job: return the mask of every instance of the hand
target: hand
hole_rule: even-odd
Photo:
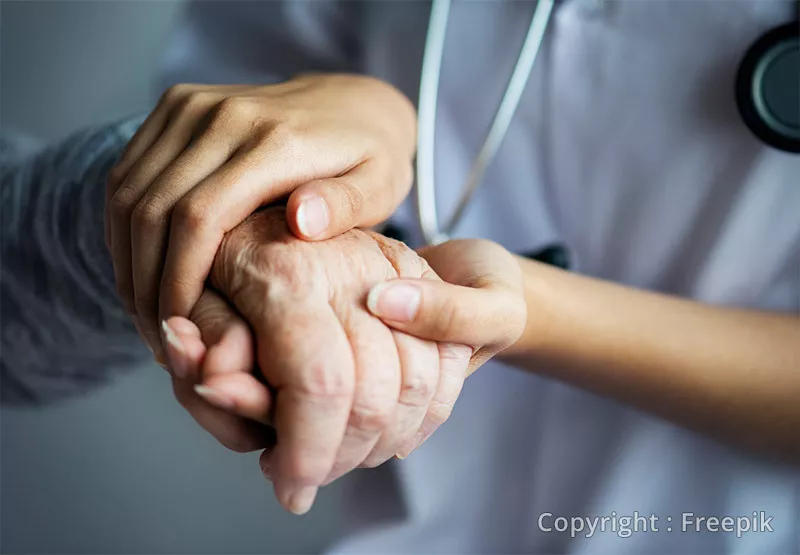
[[[368,298],[368,305],[371,312],[393,328],[429,340],[469,345],[474,348],[467,375],[471,375],[479,366],[518,340],[525,329],[527,314],[523,285],[523,274],[516,259],[501,246],[486,240],[453,240],[439,245],[423,249],[418,252],[444,281],[397,279],[373,287]]]
[[[359,466],[376,466],[397,454],[406,455],[446,419],[463,383],[471,349],[465,346],[439,345],[390,329],[366,311],[366,297],[370,286],[398,276],[430,281],[438,279],[423,260],[404,245],[368,231],[354,230],[324,242],[310,243],[295,239],[288,231],[282,209],[270,209],[257,213],[225,237],[210,274],[215,288],[233,303],[257,336],[256,360],[272,392],[244,372],[236,372],[232,365],[225,371],[210,371],[209,366],[223,364],[234,342],[228,339],[227,348],[210,347],[205,355],[201,393],[207,401],[229,413],[269,423],[273,403],[277,445],[262,458],[262,464],[272,477],[278,499],[292,512],[304,513],[312,503],[318,487]],[[167,323],[184,345],[174,350],[174,338],[167,338],[170,362],[179,365],[189,349],[184,338],[195,343],[198,335],[183,318],[172,318]],[[241,343],[239,350],[253,352]]]
[[[164,325],[168,353],[172,368],[173,391],[177,400],[203,428],[227,448],[240,453],[269,448],[275,445],[275,434],[273,429],[264,425],[269,422],[269,415],[274,405],[272,392],[253,375],[254,357],[254,344],[249,327],[225,300],[208,288],[203,293],[193,309],[189,320],[177,316]],[[226,403],[226,398],[214,397],[214,390],[198,387],[201,377],[201,365],[205,372],[205,380],[213,386],[217,385],[236,401],[233,405]]]
[[[415,143],[415,113],[409,101],[388,85],[368,77],[338,75],[308,75],[274,86],[223,86],[179,85],[169,89],[133,138],[109,176],[106,198],[106,240],[112,255],[118,293],[150,348],[160,351],[158,319],[174,315],[187,316],[200,295],[222,237],[260,207],[288,196],[287,212],[290,229],[302,239],[327,239],[354,227],[375,225],[388,217],[407,194],[412,182],[411,162]]]

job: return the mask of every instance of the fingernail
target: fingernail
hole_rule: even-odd
[[[315,499],[318,489],[316,486],[308,486],[298,489],[291,497],[289,505],[289,510],[296,515],[304,515],[309,511]]]
[[[263,475],[267,480],[272,481],[272,472],[270,462],[262,457],[259,461],[259,465]]]
[[[165,319],[162,323],[162,329],[168,349],[168,356],[172,370],[176,377],[183,378],[188,375],[188,370],[185,361],[185,351],[183,343],[175,332],[168,324]]]
[[[423,437],[423,434],[418,432],[413,438],[400,448],[395,457],[400,460],[406,459],[418,446]]]
[[[408,322],[413,320],[417,313],[421,297],[421,293],[418,287],[405,283],[399,283],[387,282],[373,287],[368,296],[367,303],[369,310],[374,314],[382,318],[399,322]]]
[[[229,397],[217,389],[200,384],[194,386],[195,392],[213,406],[225,410],[232,410],[235,405],[234,401]]]
[[[329,225],[330,219],[328,208],[326,202],[320,197],[311,197],[301,202],[297,212],[297,224],[300,231],[306,237],[313,238],[318,236],[325,232]]]

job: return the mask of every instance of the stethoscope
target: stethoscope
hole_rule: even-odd
[[[437,244],[447,240],[456,228],[497,152],[508,130],[539,51],[554,7],[554,0],[539,0],[536,7],[516,64],[487,136],[473,164],[454,210],[444,226],[440,226],[436,205],[434,169],[434,142],[439,80],[451,0],[433,0],[422,66],[418,110],[418,150],[416,162],[417,208],[420,227],[426,244]],[[798,19],[766,33],[749,48],[740,65],[736,81],[736,101],[742,118],[749,129],[766,144],[787,152],[800,153],[800,1],[798,1]],[[555,253],[555,259],[566,260],[566,253]]]

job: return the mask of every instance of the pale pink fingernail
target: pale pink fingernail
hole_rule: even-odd
[[[402,460],[408,457],[420,444],[425,434],[418,432],[414,437],[399,449],[395,456],[398,459]]]
[[[299,489],[292,494],[289,504],[289,510],[296,515],[302,515],[307,513],[310,509],[314,501],[317,494],[318,488],[314,486],[307,486]]]
[[[367,303],[369,310],[377,316],[389,320],[400,322],[410,322],[416,317],[421,298],[420,288],[407,283],[386,282],[373,287],[368,296]]]
[[[235,407],[235,403],[231,398],[215,388],[200,384],[194,386],[194,391],[210,404],[218,408],[225,410],[231,410]]]
[[[314,238],[325,232],[330,223],[330,217],[328,208],[326,202],[320,197],[311,197],[302,201],[297,212],[297,224],[300,231],[303,235],[310,238]]]
[[[180,338],[164,319],[162,322],[162,329],[167,346],[168,356],[171,368],[176,377],[181,378],[185,378],[188,374],[187,364],[185,359],[186,355],[185,348]]]

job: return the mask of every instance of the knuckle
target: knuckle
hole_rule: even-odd
[[[233,122],[238,122],[249,118],[253,113],[253,109],[252,102],[248,99],[241,97],[227,97],[218,102],[214,110],[212,121],[215,124],[227,124]]]
[[[397,277],[418,277],[422,275],[420,269],[419,260],[425,260],[421,258],[405,244],[399,241],[389,238],[374,232],[371,236],[381,251],[384,257],[391,265],[394,269]]]
[[[176,84],[166,89],[162,95],[160,101],[160,103],[168,105],[174,104],[187,96],[192,87],[187,84]]]
[[[267,138],[270,144],[273,145],[290,156],[299,152],[301,147],[301,139],[304,132],[300,127],[288,119],[273,120],[269,127]]]
[[[307,299],[311,296],[322,296],[324,285],[319,279],[320,273],[313,263],[303,256],[303,251],[288,249],[279,245],[256,245],[249,254],[246,250],[241,250],[230,265],[234,270],[234,275],[240,276],[243,285],[247,284],[249,289],[242,292],[262,298],[266,305],[276,301],[284,302],[290,299],[296,300]],[[336,395],[353,392],[346,384],[344,376],[330,369],[326,369],[324,363],[310,366],[300,382],[303,388],[310,396],[323,395]]]
[[[203,109],[208,104],[208,94],[203,92],[192,92],[185,95],[175,103],[177,114],[194,114]]]
[[[108,207],[111,217],[118,219],[126,219],[133,208],[134,204],[134,200],[128,189],[122,188],[112,195]]]
[[[325,363],[317,363],[309,366],[307,373],[301,378],[300,389],[302,393],[309,397],[316,398],[327,398],[331,399],[344,398],[351,398],[354,390],[351,380],[347,379],[347,373],[335,370]]]
[[[423,406],[429,402],[434,394],[436,386],[432,373],[425,373],[418,364],[415,368],[406,369],[401,387],[400,399],[403,404],[409,406]]]
[[[207,204],[198,198],[186,196],[175,207],[173,218],[175,224],[191,232],[197,232],[205,230],[210,227],[212,216]]]
[[[136,205],[131,214],[131,222],[133,227],[139,229],[144,228],[155,227],[164,221],[165,217],[165,211],[161,204],[160,199],[156,198],[145,198]]]
[[[439,350],[440,361],[450,361],[460,363],[468,363],[473,353],[473,348],[465,345],[447,342],[441,342],[438,344]]]
[[[391,422],[393,414],[392,408],[390,404],[359,402],[357,401],[352,408],[348,424],[349,427],[359,430],[363,432],[372,433],[380,432],[386,429]]]

